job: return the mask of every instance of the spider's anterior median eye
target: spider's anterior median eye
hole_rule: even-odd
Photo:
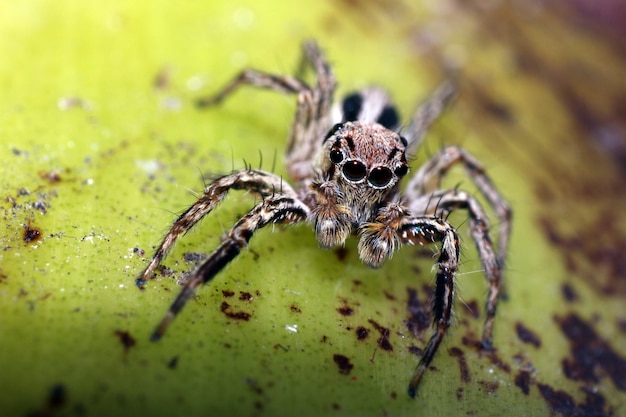
[[[397,177],[401,177],[405,176],[408,172],[408,166],[404,163],[395,169],[394,172]]]
[[[373,186],[378,187],[383,187],[387,185],[392,179],[393,175],[390,169],[383,167],[379,166],[372,169],[370,173],[368,178],[368,182]]]
[[[344,165],[343,169],[343,173],[348,180],[356,182],[362,180],[366,175],[366,168],[364,164],[358,161],[349,161]]]
[[[334,163],[339,163],[344,159],[343,154],[340,150],[336,149],[332,149],[329,156],[330,160]]]

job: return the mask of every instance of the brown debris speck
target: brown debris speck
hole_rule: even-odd
[[[25,244],[32,244],[42,239],[43,235],[41,229],[37,228],[36,226],[32,225],[30,221],[24,226],[23,233],[23,240]]]
[[[537,335],[537,334],[532,331],[525,326],[521,322],[517,322],[515,326],[518,338],[523,342],[527,344],[530,344],[538,348],[541,346],[541,341]]]
[[[581,381],[593,384],[600,382],[601,376],[608,375],[618,389],[626,392],[626,359],[622,356],[606,341],[597,334],[592,325],[574,313],[570,313],[568,316],[555,318],[563,333],[569,341],[571,356],[563,360],[562,364],[564,374],[570,379]]]
[[[520,370],[520,371],[515,377],[515,385],[519,387],[525,395],[529,395],[530,389],[531,375],[529,371],[525,370]]]
[[[220,308],[221,312],[229,318],[237,320],[242,320],[247,321],[251,318],[251,314],[243,311],[232,311],[231,308],[230,304],[225,301],[223,301]]]
[[[451,356],[457,358],[459,363],[460,377],[462,382],[466,383],[471,381],[471,376],[467,361],[465,357],[465,353],[460,348],[453,347],[448,350],[448,352]]]
[[[350,361],[350,359],[346,356],[339,354],[334,354],[333,357],[334,362],[336,363],[339,368],[339,372],[344,375],[349,375],[354,366]]]
[[[124,347],[125,352],[128,352],[128,350],[136,345],[136,339],[127,331],[117,330],[113,333],[117,336]]]
[[[358,340],[364,340],[368,337],[369,333],[369,330],[366,328],[362,326],[359,326],[355,331],[356,335]]]
[[[381,335],[377,341],[379,347],[384,350],[388,351],[392,351],[393,347],[389,341],[389,336],[390,332],[389,329],[382,326],[370,318],[368,321]]]

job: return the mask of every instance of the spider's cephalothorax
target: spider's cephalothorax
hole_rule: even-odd
[[[287,169],[297,185],[294,189],[279,176],[261,170],[245,169],[220,177],[206,187],[202,196],[175,221],[135,284],[143,288],[180,235],[185,233],[220,203],[231,189],[248,191],[260,197],[260,201],[236,223],[216,250],[195,269],[152,336],[152,340],[159,340],[173,319],[200,285],[208,282],[241,252],[257,230],[269,224],[290,224],[307,221],[313,225],[320,246],[326,248],[342,245],[350,235],[357,235],[360,260],[369,266],[379,267],[403,244],[440,244],[433,302],[433,332],[409,384],[408,394],[414,397],[419,382],[435,355],[451,321],[455,281],[459,263],[459,238],[456,229],[444,219],[455,209],[467,209],[471,234],[477,248],[489,286],[482,342],[487,349],[491,346],[493,326],[510,231],[511,210],[486,174],[481,163],[460,147],[446,147],[434,156],[412,176],[402,194],[398,184],[409,172],[407,157],[416,149],[429,125],[435,120],[454,93],[451,83],[444,83],[418,109],[401,135],[398,130],[399,116],[384,90],[374,87],[348,95],[337,107],[331,108],[336,83],[332,70],[316,43],[304,43],[304,60],[315,72],[315,82],[311,85],[295,77],[273,75],[250,69],[244,71],[215,95],[198,101],[198,106],[215,105],[244,84],[299,96],[286,154]],[[461,163],[499,220],[497,248],[492,244],[486,212],[474,197],[461,189],[440,189],[441,180],[452,166]]]
[[[388,202],[388,198],[394,196],[399,180],[407,174],[408,168],[405,152],[406,140],[398,134],[377,123],[367,123],[359,121],[338,123],[327,134],[317,159],[317,174],[314,178],[312,186],[315,202],[311,216],[320,246],[327,248],[343,244],[346,238],[354,231],[375,220],[381,207]],[[361,256],[362,260],[372,266],[378,266],[383,260],[377,261]]]

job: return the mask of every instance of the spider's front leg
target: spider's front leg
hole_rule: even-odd
[[[374,267],[380,266],[393,252],[400,244],[421,245],[441,242],[441,249],[437,264],[436,286],[434,295],[433,312],[433,320],[434,332],[427,344],[422,357],[409,384],[408,392],[409,396],[414,397],[418,386],[425,372],[432,361],[450,325],[454,295],[455,276],[458,269],[460,245],[458,235],[455,229],[446,221],[436,217],[410,217],[406,208],[400,203],[391,203],[379,210],[378,215],[375,222],[365,224],[358,230],[361,237],[359,241],[359,253],[362,260],[367,264]]]
[[[193,295],[197,287],[210,281],[231,261],[239,254],[242,248],[246,246],[253,235],[257,230],[269,224],[276,223],[290,224],[305,221],[309,213],[309,208],[297,198],[278,193],[275,195],[267,197],[253,208],[250,212],[237,222],[221,245],[196,269],[168,310],[166,314],[151,336],[151,341],[157,341],[162,337],[170,323]]]
[[[147,281],[151,279],[162,261],[180,236],[188,231],[199,221],[216,207],[226,196],[230,189],[245,190],[265,198],[277,192],[293,199],[297,198],[295,193],[289,184],[285,183],[279,176],[258,170],[241,170],[217,179],[206,187],[203,194],[195,203],[179,216],[170,229],[155,252],[149,264],[136,280],[136,285],[143,289]]]
[[[454,290],[456,273],[458,269],[460,248],[459,237],[454,227],[444,220],[437,218],[412,218],[404,221],[399,231],[400,242],[411,244],[427,244],[441,241],[441,249],[437,264],[436,284],[433,303],[433,320],[434,332],[429,341],[410,381],[408,391],[409,396],[414,397],[418,386],[423,376],[434,357],[450,325],[454,298]]]

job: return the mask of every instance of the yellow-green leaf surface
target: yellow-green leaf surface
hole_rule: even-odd
[[[288,2],[42,1],[3,2],[0,17],[0,187],[3,227],[0,233],[0,416],[52,415],[65,416],[347,415],[374,416],[626,415],[625,211],[624,44],[610,30],[620,30],[619,17],[596,9],[547,7],[534,2],[490,2],[482,7],[467,7],[463,2],[353,1]],[[216,89],[247,65],[275,73],[295,73],[302,40],[317,38],[333,64],[342,93],[372,83],[388,86],[405,116],[452,71],[459,77],[460,96],[430,133],[412,164],[415,169],[444,144],[459,144],[477,155],[514,209],[513,233],[506,273],[508,298],[500,304],[495,329],[495,352],[488,354],[476,347],[483,320],[486,283],[469,234],[466,213],[455,213],[450,220],[459,227],[463,242],[454,324],[413,400],[406,395],[406,387],[430,333],[427,327],[433,258],[430,250],[404,248],[380,270],[370,270],[359,262],[354,240],[344,250],[321,251],[309,226],[260,230],[247,250],[185,307],[160,343],[149,343],[149,336],[181,286],[177,282],[219,243],[220,237],[255,201],[248,195],[233,192],[225,204],[180,241],[157,278],[142,293],[133,284],[170,224],[203,189],[203,177],[252,164],[286,175],[282,155],[295,106],[294,98],[244,88],[219,107],[198,111],[192,100]],[[471,181],[455,168],[444,185],[476,191]]]

